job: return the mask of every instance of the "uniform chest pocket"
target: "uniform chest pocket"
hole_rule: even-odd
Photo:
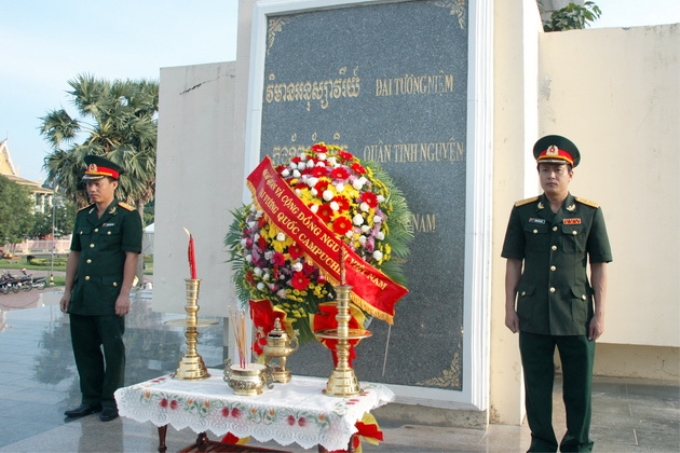
[[[85,226],[80,228],[75,232],[80,242],[81,248],[84,248],[90,244],[92,240],[92,228],[89,226]]]
[[[561,224],[561,240],[563,249],[568,252],[581,252],[585,251],[587,238],[585,226],[581,224],[575,224],[571,225],[567,224]]]
[[[528,251],[544,251],[549,244],[549,229],[547,224],[527,223],[524,227],[524,231],[526,247]]]
[[[120,225],[112,225],[108,226],[100,226],[94,229],[96,237],[97,242],[105,246],[108,245],[116,245],[120,243],[121,239],[121,229]]]

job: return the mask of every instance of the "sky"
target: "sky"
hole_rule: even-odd
[[[238,0],[22,0],[0,0],[0,140],[7,139],[13,162],[22,178],[43,182],[47,173],[42,169],[45,156],[52,150],[39,134],[40,118],[51,111],[63,108],[72,115],[75,111],[68,95],[68,81],[83,73],[106,79],[139,79],[160,80],[160,68],[201,64],[236,60]],[[594,0],[602,11],[602,17],[590,28],[647,26],[680,22],[680,0]]]

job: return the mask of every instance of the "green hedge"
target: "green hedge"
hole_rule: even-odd
[[[51,258],[34,258],[30,260],[30,264],[38,266],[52,266],[52,262],[55,266],[66,266],[67,258],[54,258],[53,262]]]

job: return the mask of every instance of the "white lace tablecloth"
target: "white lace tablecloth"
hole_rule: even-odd
[[[263,394],[256,396],[237,396],[222,378],[223,370],[210,369],[211,378],[196,381],[176,380],[169,375],[119,389],[114,393],[120,415],[142,422],[149,421],[157,426],[171,425],[177,429],[189,428],[197,433],[209,431],[220,437],[229,432],[240,438],[250,436],[261,442],[274,441],[284,446],[296,443],[306,449],[320,444],[328,450],[346,449],[351,435],[356,432],[355,423],[363,417],[364,413],[393,401],[395,396],[391,390],[382,384],[360,383],[362,394],[343,398],[325,396],[322,392],[328,379],[294,376],[287,384],[274,384],[274,389],[265,389]]]

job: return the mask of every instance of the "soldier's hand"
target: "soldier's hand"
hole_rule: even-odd
[[[130,305],[130,301],[129,294],[125,294],[121,293],[118,297],[115,304],[115,313],[120,316],[124,316],[129,313]]]
[[[604,331],[604,319],[598,315],[594,315],[590,322],[588,337],[589,340],[594,341],[600,337]]]
[[[513,333],[517,333],[519,330],[519,323],[517,314],[515,310],[507,310],[506,312],[505,323],[506,327],[508,327]]]
[[[68,294],[64,293],[59,303],[60,309],[63,313],[66,313],[67,311],[70,299],[70,294]]]

